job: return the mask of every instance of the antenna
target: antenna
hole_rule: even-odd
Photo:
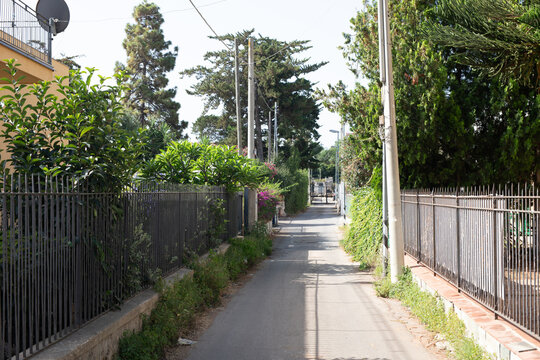
[[[68,6],[64,0],[39,0],[36,7],[36,11],[39,16],[39,22],[42,28],[48,31],[52,26],[52,31],[53,35],[63,32],[68,26],[70,18],[70,12]]]

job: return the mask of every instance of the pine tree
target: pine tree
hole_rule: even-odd
[[[117,69],[126,71],[128,78],[128,89],[125,101],[126,106],[135,111],[142,127],[146,126],[149,122],[150,115],[157,115],[158,120],[166,123],[180,135],[187,126],[185,121],[179,122],[178,113],[180,104],[174,100],[176,93],[176,88],[167,88],[168,82],[166,74],[174,69],[178,50],[177,46],[170,50],[171,42],[165,40],[161,26],[164,20],[156,4],[145,1],[134,8],[133,16],[135,20],[135,24],[126,24],[126,37],[123,42],[123,46],[127,54],[127,65],[117,64]]]
[[[439,2],[434,12],[435,18],[428,28],[428,36],[436,43],[453,48],[453,58],[464,64],[481,69],[489,75],[501,75],[505,78],[511,77],[518,80],[525,85],[535,88],[540,92],[539,74],[540,70],[540,0],[444,0]]]
[[[290,156],[293,148],[298,149],[300,156],[300,167],[304,168],[313,167],[317,162],[314,156],[320,151],[317,141],[319,137],[317,121],[320,109],[319,104],[313,95],[315,85],[305,77],[327,63],[310,63],[310,58],[299,58],[300,54],[309,49],[309,41],[299,40],[287,42],[259,35],[254,38],[255,44],[254,48],[256,88],[255,143],[259,160],[267,158],[266,148],[268,112],[273,110],[274,101],[279,103],[278,120],[278,138],[281,139],[279,153],[281,158],[285,159]],[[210,65],[202,65],[182,71],[181,75],[195,77],[197,81],[187,92],[192,95],[204,97],[205,107],[202,115],[193,125],[194,132],[200,137],[205,137],[224,144],[236,145],[236,111],[234,79],[234,56],[228,51],[224,49],[205,53],[204,59]],[[223,35],[218,38],[233,47],[236,36],[239,46],[240,69],[239,67],[242,122],[244,126],[242,144],[246,144],[247,124],[247,81],[248,77],[247,58],[247,48],[248,38],[253,36],[255,30],[251,29],[232,34]],[[209,116],[210,111],[217,113]]]

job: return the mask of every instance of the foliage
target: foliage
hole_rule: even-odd
[[[363,158],[361,153],[363,148],[362,140],[360,142],[357,134],[353,133],[344,138],[341,144],[340,153],[340,164],[341,178],[346,184],[349,189],[355,190],[367,185],[371,175],[370,168],[372,172],[377,165],[371,163],[369,167],[365,165],[366,161]]]
[[[138,167],[137,160],[141,152],[140,143],[120,127],[120,119],[122,115],[121,97],[124,90],[122,76],[115,75],[116,84],[107,85],[108,78],[99,76],[94,85],[95,69],[77,70],[72,71],[69,77],[58,78],[52,82],[40,82],[29,86],[22,83],[17,72],[17,64],[12,60],[8,60],[6,72],[8,76],[2,79],[9,84],[0,87],[8,94],[1,97],[0,116],[3,120],[3,126],[0,132],[0,138],[6,144],[7,152],[2,162],[3,166],[11,167],[16,173],[27,174],[62,175],[77,178],[95,190],[118,191],[131,180]]]
[[[248,268],[261,260],[271,252],[272,242],[265,233],[259,231],[247,236],[243,239],[231,239],[231,245],[225,254],[212,254],[207,261],[196,265],[193,277],[187,276],[169,286],[164,287],[160,292],[160,298],[155,308],[148,317],[144,317],[142,328],[139,332],[126,331],[120,340],[117,357],[121,360],[157,360],[162,358],[165,346],[170,346],[176,343],[178,335],[189,330],[193,326],[195,315],[209,306],[215,306],[219,304],[221,291],[227,286],[229,280],[234,280],[241,274],[246,272]]]
[[[225,233],[228,220],[225,219],[226,215],[225,202],[223,199],[216,198],[218,199],[208,199],[209,213],[211,214],[210,219],[213,219],[209,225],[208,235],[209,239],[210,247],[214,247],[220,244]]]
[[[127,255],[126,270],[123,275],[123,282],[126,288],[125,294],[135,294],[141,291],[146,285],[155,283],[160,274],[149,270],[151,267],[150,261],[151,237],[143,229],[142,224],[135,226],[133,240],[126,240]]]
[[[263,181],[265,171],[258,162],[238,154],[236,148],[223,145],[214,145],[206,143],[191,143],[187,141],[171,142],[168,147],[152,160],[146,163],[142,171],[143,177],[172,183],[223,186],[232,191],[239,189],[245,186],[255,188]]]
[[[141,126],[136,112],[127,108],[121,119],[121,127],[127,131],[130,135],[139,139],[141,143],[141,161],[148,161],[152,159],[168,146],[167,145],[171,142],[180,140],[178,133],[171,128],[167,123],[159,120],[159,118],[154,115],[149,115],[147,124],[145,126]]]
[[[396,284],[392,284],[389,278],[380,279],[376,284],[376,290],[379,296],[396,298],[402,301],[419,320],[426,325],[427,329],[434,332],[440,333],[449,341],[453,348],[455,358],[461,360],[487,360],[491,358],[473,339],[467,336],[465,326],[453,311],[446,312],[443,304],[441,300],[427,292],[421,290],[417,284],[412,279],[412,275],[410,269],[406,268],[404,273]]]
[[[452,57],[459,62],[481,70],[485,73],[491,75],[500,75],[504,77],[516,79],[525,85],[540,90],[540,4],[536,1],[500,0],[443,0],[438,3],[434,10],[435,19],[429,23],[429,36],[433,42],[452,48]]]
[[[258,201],[258,219],[266,222],[271,221],[276,213],[276,207],[278,203],[278,199],[276,195],[272,192],[264,190],[266,191],[260,191],[257,195]]]
[[[268,147],[264,144],[266,121],[275,101],[279,103],[278,126],[278,138],[283,141],[280,146],[283,158],[287,157],[293,147],[301,150],[301,167],[306,168],[313,163],[317,148],[316,141],[319,137],[317,119],[320,111],[318,103],[313,97],[313,83],[304,77],[320,68],[326,63],[309,64],[307,58],[297,58],[297,56],[310,48],[307,41],[296,41],[285,42],[260,35],[254,39],[255,73],[257,84],[255,127],[256,134],[255,138],[258,157],[262,161],[269,156],[264,153]],[[205,110],[192,127],[200,138],[204,136],[214,141],[232,146],[236,144],[236,112],[234,72],[234,58],[227,49],[205,53],[204,58],[210,65],[201,65],[183,71],[180,75],[196,77],[197,82],[187,93],[203,97],[205,101]],[[235,37],[238,41],[240,64],[239,70],[243,135],[242,143],[246,145],[247,111],[247,48],[248,38],[253,36],[254,30],[246,30],[235,34],[229,34],[216,38],[229,44],[233,49]],[[220,112],[210,115],[210,111]]]
[[[336,153],[336,146],[333,146],[328,149],[323,150],[316,155],[316,158],[318,162],[314,170],[313,175],[314,177],[318,177],[322,179],[329,177],[335,178]]]
[[[307,208],[309,195],[308,192],[309,180],[307,170],[291,170],[283,166],[278,168],[278,177],[282,183],[286,190],[284,194],[285,208],[285,212],[289,215],[297,214]]]
[[[177,46],[170,52],[171,42],[165,40],[161,27],[164,20],[159,8],[156,4],[145,1],[134,8],[133,16],[135,20],[135,24],[126,24],[126,37],[122,44],[127,54],[127,65],[117,63],[117,69],[125,72],[127,76],[127,84],[128,89],[125,99],[126,106],[135,111],[142,127],[146,125],[151,114],[157,114],[159,120],[167,123],[180,137],[187,126],[185,121],[179,122],[178,113],[180,106],[174,99],[176,92],[176,88],[167,88],[168,82],[166,74],[174,69],[178,50]]]
[[[421,36],[425,24],[431,19],[432,0],[391,0],[390,5],[396,111],[401,184],[405,187],[428,187],[516,181],[530,181],[540,160],[538,151],[540,98],[532,89],[522,87],[514,81],[503,83],[496,80],[480,76],[477,71],[456,62],[451,57],[452,51],[425,41]],[[354,150],[364,174],[370,174],[381,162],[381,142],[379,138],[379,117],[382,113],[380,98],[377,5],[375,1],[365,0],[365,7],[351,21],[351,33],[345,35],[344,55],[352,72],[365,76],[368,85],[357,84],[353,90],[349,90],[341,82],[320,93],[327,108],[338,113],[344,121],[348,122],[354,132]]]
[[[376,191],[371,187],[362,187],[355,193],[351,203],[350,212],[351,222],[342,243],[345,251],[352,255],[354,260],[359,262],[363,268],[372,266],[377,259],[380,246],[382,242],[382,203],[378,197]]]

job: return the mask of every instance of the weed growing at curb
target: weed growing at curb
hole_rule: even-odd
[[[233,239],[230,246],[225,254],[211,253],[206,261],[193,264],[194,273],[192,277],[186,277],[166,287],[161,283],[158,289],[160,297],[156,307],[149,316],[143,317],[142,329],[137,332],[131,331],[125,332],[119,343],[119,347],[116,359],[121,360],[157,360],[163,357],[165,347],[175,345],[180,331],[190,329],[194,324],[195,315],[207,308],[220,304],[222,290],[228,285],[230,280],[235,280],[243,273],[270,254],[272,249],[272,241],[266,233],[264,227],[257,227],[251,234],[242,239]]]
[[[487,360],[491,358],[474,340],[466,335],[466,330],[463,323],[453,311],[446,312],[442,301],[438,298],[427,292],[421,290],[419,286],[412,280],[412,275],[409,268],[405,268],[404,272],[397,283],[392,284],[388,277],[381,279],[375,283],[375,288],[377,295],[381,297],[398,299],[424,324],[428,330],[442,334],[450,344],[453,350],[452,355],[455,359],[462,360]]]

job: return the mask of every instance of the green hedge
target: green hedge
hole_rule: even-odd
[[[371,187],[363,187],[355,193],[351,203],[350,212],[351,222],[342,241],[342,245],[347,252],[352,255],[354,260],[360,262],[363,268],[372,266],[377,259],[382,239],[382,205],[377,190]]]
[[[282,182],[282,187],[287,190],[284,194],[285,206],[285,212],[289,215],[294,215],[306,209],[308,205],[308,200],[309,196],[308,192],[309,182],[309,178],[307,170],[291,170],[285,167],[280,167],[278,170],[278,181]]]

